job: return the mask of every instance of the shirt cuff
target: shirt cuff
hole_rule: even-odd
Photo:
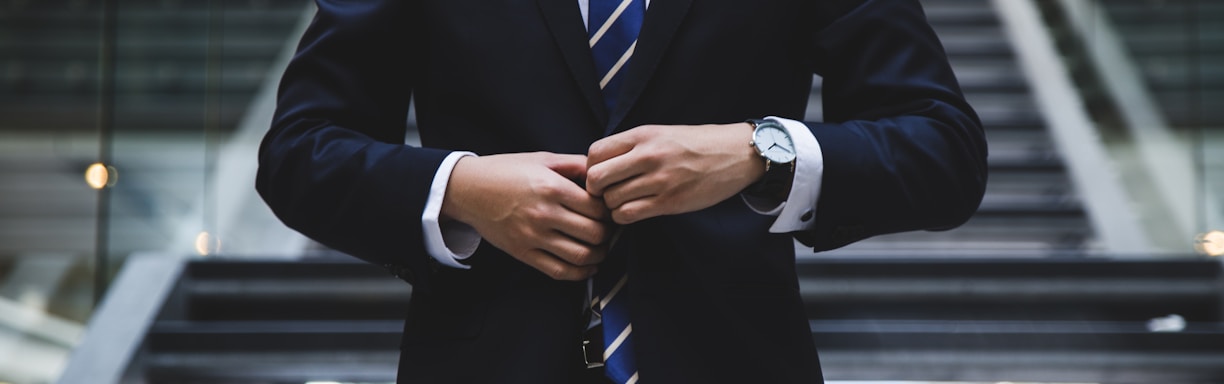
[[[479,245],[482,239],[475,229],[463,223],[452,220],[440,221],[441,207],[453,168],[461,158],[476,155],[470,152],[457,151],[450,154],[443,160],[434,177],[422,216],[422,221],[424,236],[424,244],[427,252],[437,261],[446,266],[463,269],[470,269],[468,265],[459,263],[472,255]]]
[[[759,214],[778,217],[770,228],[770,233],[787,233],[808,230],[814,226],[815,207],[820,195],[823,175],[823,156],[819,143],[807,125],[801,122],[774,116],[767,117],[767,119],[777,121],[787,130],[795,145],[796,151],[796,167],[793,182],[786,201],[776,205],[762,199],[741,195],[748,207]]]

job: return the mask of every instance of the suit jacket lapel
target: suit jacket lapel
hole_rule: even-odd
[[[609,135],[631,127],[618,127],[636,102],[648,83],[685,16],[693,0],[654,0],[648,8],[633,56],[628,65],[618,104],[610,116],[604,134]],[[574,3],[576,0],[559,0]]]
[[[608,112],[604,104],[595,71],[595,66],[588,43],[587,34],[583,24],[576,0],[538,0],[538,5],[545,20],[569,68],[571,74],[578,85],[588,104],[601,124],[607,123]]]
[[[690,7],[692,0],[654,0],[648,9],[633,57],[627,66],[620,100],[614,111],[608,111],[604,104],[585,30],[575,0],[537,0],[538,5],[574,79],[578,84],[588,104],[601,123],[606,123],[604,135],[609,135],[622,130],[619,126],[643,91]]]

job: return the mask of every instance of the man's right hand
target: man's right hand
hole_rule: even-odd
[[[593,275],[606,254],[606,242],[611,232],[606,220],[609,214],[602,200],[587,193],[580,182],[585,179],[587,160],[585,156],[537,152],[466,157],[456,163],[447,186],[441,212],[444,217],[470,225],[488,242],[521,261],[555,279],[562,280],[583,280]]]

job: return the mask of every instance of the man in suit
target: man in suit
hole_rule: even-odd
[[[402,340],[399,382],[568,383],[603,380],[582,347],[596,321],[586,309],[594,293],[585,281],[618,264],[629,282],[620,293],[632,322],[634,377],[622,382],[670,383],[729,382],[814,383],[823,381],[794,273],[794,238],[819,252],[881,233],[957,227],[975,211],[984,191],[986,149],[979,120],[966,102],[917,0],[623,0],[334,0],[318,0],[319,11],[282,80],[276,116],[261,148],[257,189],[285,224],[324,244],[386,268],[415,287]],[[600,59],[599,43],[617,21],[629,20],[628,50],[612,63]],[[823,76],[824,122],[803,122],[813,73]],[[403,145],[409,99],[414,99],[423,147]]]

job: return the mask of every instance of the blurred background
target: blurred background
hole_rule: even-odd
[[[271,118],[277,81],[315,7],[309,0],[0,0],[0,383],[393,383],[400,329],[411,286],[378,269],[304,239],[275,219],[253,190],[257,146]],[[990,182],[983,206],[968,224],[954,231],[885,235],[821,255],[799,248],[800,282],[827,379],[838,382],[1224,383],[1224,107],[1224,1],[1201,0],[922,0],[970,100],[983,119],[990,147]],[[819,77],[814,79],[808,119],[821,119]],[[405,143],[417,143],[412,114]]]

